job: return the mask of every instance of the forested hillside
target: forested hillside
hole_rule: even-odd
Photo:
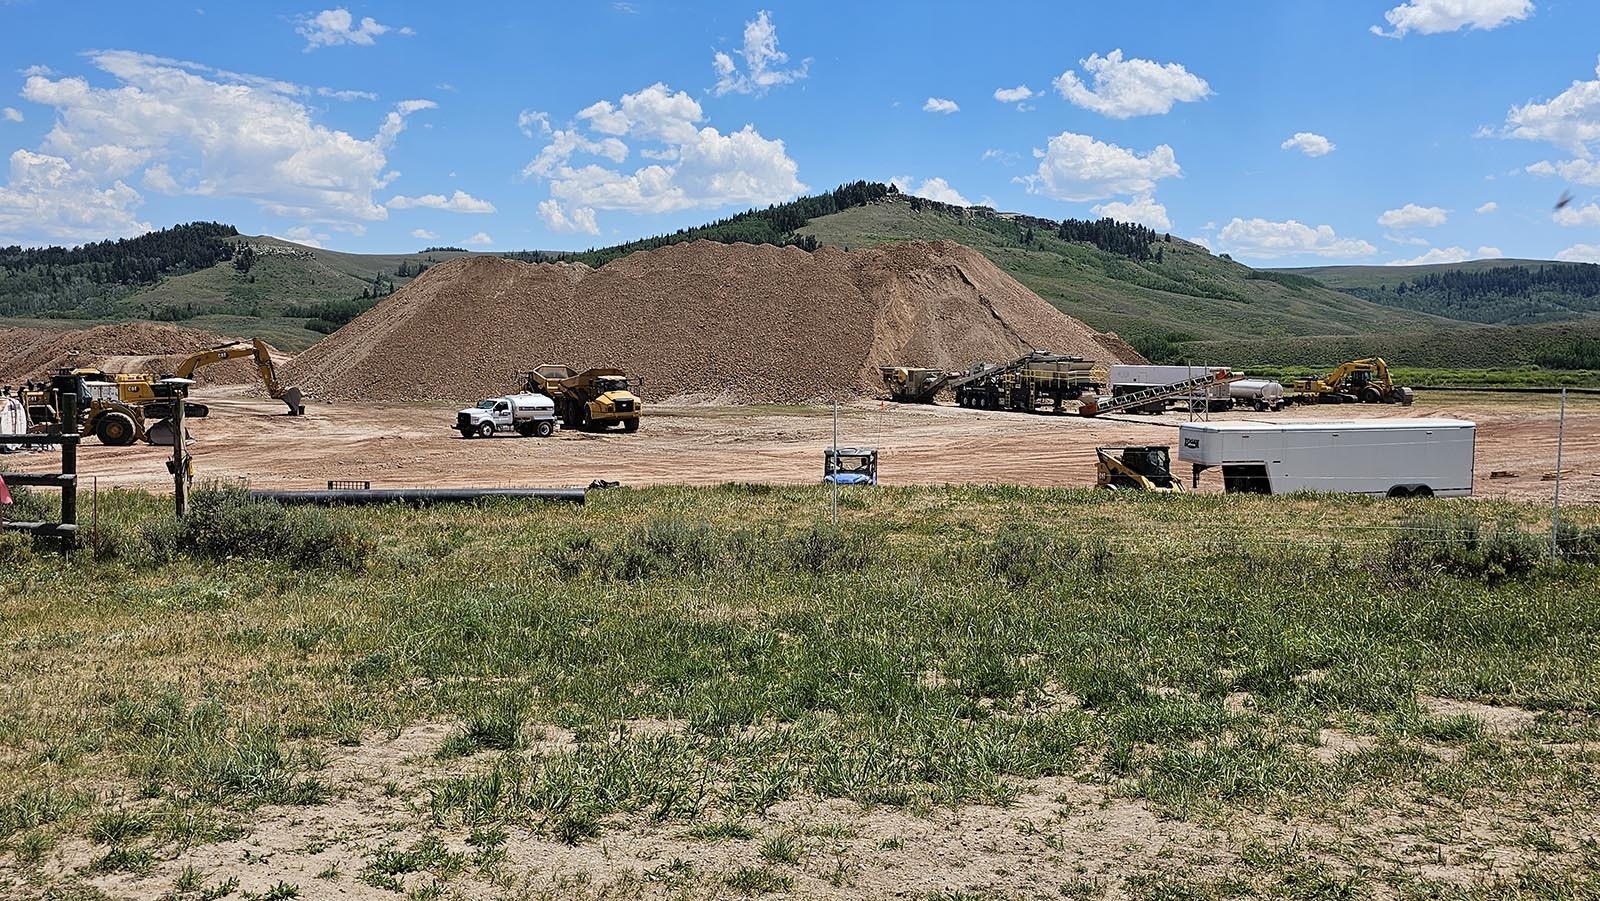
[[[1600,265],[1581,263],[1544,263],[1535,265],[1512,265],[1470,270],[1456,269],[1424,273],[1391,285],[1346,288],[1351,293],[1385,305],[1487,324],[1524,324],[1575,319],[1600,314]]]
[[[232,226],[213,222],[198,222],[155,231],[134,238],[86,244],[76,248],[50,247],[24,249],[19,246],[0,248],[0,316],[37,315],[82,318],[111,315],[118,300],[165,277],[201,270],[233,258],[238,231]]]

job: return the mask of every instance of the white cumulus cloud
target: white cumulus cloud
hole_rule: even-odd
[[[1600,244],[1587,244],[1579,243],[1568,247],[1555,254],[1555,259],[1566,262],[1577,262],[1600,263]]]
[[[586,207],[574,208],[569,214],[555,199],[547,199],[538,203],[538,211],[541,219],[547,227],[554,231],[566,233],[580,232],[598,236],[599,232],[594,209]]]
[[[525,109],[519,112],[517,123],[520,131],[528,138],[534,138],[536,130],[539,134],[550,135],[552,128],[547,113],[530,109]]]
[[[438,238],[438,234],[423,228],[418,228],[411,231],[411,236],[420,240],[433,240]]]
[[[1387,228],[1399,229],[1425,227],[1436,227],[1446,223],[1449,211],[1439,207],[1423,207],[1411,202],[1402,207],[1385,211],[1377,219],[1378,224]]]
[[[1377,252],[1377,248],[1365,240],[1339,237],[1330,225],[1309,226],[1292,219],[1280,222],[1256,218],[1247,220],[1235,217],[1218,232],[1218,247],[1235,255],[1267,259],[1288,256],[1309,255],[1333,258],[1349,258],[1369,256]]]
[[[347,44],[371,47],[375,42],[376,38],[391,31],[406,35],[414,33],[408,26],[397,29],[381,24],[371,17],[363,17],[358,23],[347,9],[340,7],[302,16],[298,21],[296,32],[307,41],[305,51]]]
[[[1595,203],[1590,203],[1584,206],[1568,205],[1554,211],[1551,219],[1559,225],[1570,227],[1579,226],[1600,226],[1600,206]]]
[[[1114,201],[1091,207],[1091,212],[1098,216],[1110,218],[1117,221],[1141,224],[1158,231],[1170,231],[1172,227],[1166,208],[1152,197],[1144,195],[1127,202],[1121,201]]]
[[[1526,167],[1525,172],[1542,177],[1558,176],[1566,181],[1581,185],[1600,186],[1600,164],[1585,158],[1554,162],[1540,161]]]
[[[449,197],[439,194],[428,194],[415,197],[397,195],[389,200],[386,206],[392,209],[428,208],[460,213],[479,214],[493,213],[497,210],[491,202],[474,197],[463,191],[457,190]]]
[[[1514,107],[1508,112],[1502,134],[1513,139],[1546,141],[1586,161],[1591,155],[1591,143],[1600,142],[1600,65],[1596,65],[1597,80],[1575,81],[1564,91],[1546,102],[1532,102]],[[1555,172],[1559,165],[1550,167]]]
[[[922,107],[923,111],[945,114],[950,114],[959,111],[960,107],[955,101],[949,99],[933,97],[929,96]]]
[[[1479,214],[1487,214],[1495,212],[1498,208],[1497,202],[1493,201],[1488,201],[1476,208],[1475,212]]]
[[[166,164],[157,164],[146,169],[143,175],[143,184],[148,188],[161,194],[174,195],[181,193],[181,188],[171,174]]]
[[[961,206],[973,206],[972,202],[957,191],[943,177],[934,177],[923,180],[918,186],[914,177],[906,174],[889,178],[888,183],[892,184],[903,194],[919,197],[943,203]]]
[[[1481,259],[1495,259],[1502,258],[1504,255],[1500,248],[1493,246],[1488,246],[1484,245],[1478,247],[1474,257]]]
[[[1311,132],[1298,132],[1281,143],[1280,148],[1286,150],[1297,150],[1310,157],[1322,157],[1336,150],[1336,146],[1327,137]]]
[[[1020,103],[1036,96],[1035,92],[1024,84],[1011,88],[1002,88],[994,90],[993,95],[995,100],[1004,103]]]
[[[1384,15],[1392,30],[1387,32],[1379,25],[1370,26],[1370,32],[1381,36],[1399,38],[1412,31],[1424,34],[1449,33],[1463,28],[1490,30],[1513,22],[1526,19],[1534,10],[1533,0],[1410,0],[1387,11]]]
[[[387,168],[387,153],[413,114],[435,106],[428,100],[401,101],[378,122],[373,136],[365,139],[316,123],[311,110],[297,97],[305,90],[275,81],[127,51],[95,51],[87,58],[117,83],[97,88],[81,77],[29,76],[21,93],[28,100],[55,108],[55,122],[39,151],[63,162],[69,171],[56,182],[96,188],[102,194],[136,171],[164,165],[167,178],[153,177],[163,192],[252,201],[270,214],[305,221],[333,223],[385,219],[388,211],[371,197],[395,177]],[[52,217],[44,216],[36,232],[66,238],[83,230],[50,224]],[[114,192],[136,205],[138,196]]]
[[[1055,88],[1065,99],[1077,106],[1117,119],[1167,113],[1175,103],[1198,101],[1213,93],[1205,80],[1187,71],[1183,65],[1176,63],[1163,64],[1143,59],[1125,59],[1120,48],[1105,55],[1092,54],[1079,62],[1092,79],[1092,86],[1084,82],[1075,72],[1068,70],[1054,81]]]
[[[325,241],[329,240],[330,235],[326,233],[316,232],[308,226],[299,226],[288,229],[282,237],[290,241],[314,248],[322,248]]]
[[[63,157],[17,149],[10,156],[8,182],[0,188],[0,243],[14,242],[36,244],[40,237],[77,242],[138,235],[151,230],[150,224],[139,220],[134,211],[143,200],[138,192],[119,179],[106,184],[89,173],[76,169]]]
[[[10,106],[0,109],[0,117],[9,122],[18,123],[24,121],[24,115],[18,110]]]
[[[485,232],[480,231],[465,239],[463,243],[467,245],[476,246],[487,246],[494,243],[492,237]]]
[[[1412,266],[1461,262],[1472,258],[1465,248],[1458,246],[1452,246],[1445,248],[1433,248],[1414,258],[1393,260],[1385,264],[1391,266]]]
[[[755,19],[745,23],[743,48],[735,51],[744,61],[743,71],[729,53],[718,51],[713,55],[713,67],[718,79],[713,91],[718,97],[731,92],[736,93],[762,95],[774,86],[791,83],[807,77],[811,58],[803,59],[799,66],[791,69],[780,68],[788,62],[788,54],[778,49],[778,39],[768,11],[762,9]]]
[[[1181,169],[1170,146],[1163,144],[1144,154],[1080,134],[1064,132],[1050,139],[1045,150],[1034,150],[1039,163],[1036,173],[1020,179],[1029,192],[1054,199],[1078,202],[1104,199],[1120,195],[1149,194],[1160,180],[1181,175]]]
[[[690,96],[658,83],[635,93],[622,96],[618,102],[600,101],[580,111],[572,128],[553,130],[550,143],[524,168],[524,176],[550,180],[550,195],[573,217],[579,208],[654,214],[692,208],[709,208],[735,204],[767,204],[789,199],[806,190],[797,177],[798,166],[787,154],[782,140],[765,138],[749,125],[727,135],[704,123],[702,107]],[[637,143],[659,145],[641,150],[640,155],[658,161],[628,172],[599,162],[621,163],[631,150],[621,138]]]

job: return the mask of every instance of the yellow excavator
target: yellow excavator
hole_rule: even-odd
[[[74,369],[71,374],[81,377],[83,386],[79,406],[82,415],[81,432],[85,435],[96,435],[103,445],[126,446],[142,440],[157,445],[170,445],[173,440],[171,420],[172,389],[160,383],[162,378],[145,373],[125,373],[109,374],[97,368]],[[299,387],[281,385],[266,344],[259,339],[230,343],[193,354],[180,363],[173,375],[190,380],[196,371],[206,366],[233,359],[253,358],[270,396],[285,403],[292,416],[304,415],[303,395]],[[54,406],[43,392],[35,392],[28,400],[36,421],[54,421],[45,406]],[[210,412],[204,404],[185,402],[184,412],[187,418],[203,418]]]
[[[1406,406],[1412,405],[1414,397],[1411,388],[1394,385],[1388,365],[1382,357],[1370,357],[1346,362],[1324,376],[1301,378],[1294,381],[1292,389],[1302,402],[1327,403],[1396,403]]]

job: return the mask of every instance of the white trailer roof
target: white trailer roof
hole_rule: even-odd
[[[1288,422],[1274,422],[1254,420],[1235,420],[1208,422],[1182,423],[1179,428],[1214,433],[1253,431],[1278,431],[1285,432],[1341,430],[1351,431],[1362,430],[1375,430],[1432,429],[1474,427],[1474,422],[1465,420],[1441,418],[1388,418],[1364,420],[1319,420]]]

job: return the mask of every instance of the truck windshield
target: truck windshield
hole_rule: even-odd
[[[480,401],[476,406],[477,409],[491,410],[495,408],[496,401],[491,399]]]

